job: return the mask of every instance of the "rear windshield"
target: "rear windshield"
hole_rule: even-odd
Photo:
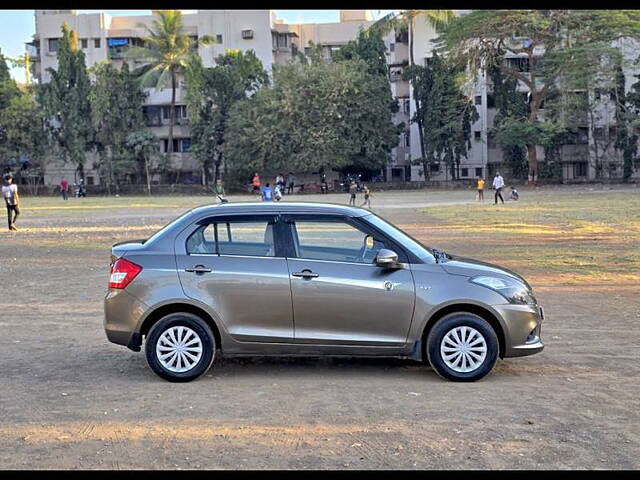
[[[181,222],[185,217],[189,216],[193,212],[190,210],[173,220],[163,227],[157,231],[151,236],[142,243],[146,244],[151,243],[156,239],[160,237],[166,230],[171,229],[175,225]]]

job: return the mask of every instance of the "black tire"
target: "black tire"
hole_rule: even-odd
[[[184,312],[170,314],[164,317],[154,324],[146,337],[145,346],[145,351],[148,364],[155,373],[162,378],[171,382],[188,382],[197,378],[206,372],[210,367],[213,362],[215,354],[215,338],[210,328],[203,319],[193,314]],[[190,370],[183,372],[174,372],[164,367],[158,358],[156,351],[157,343],[164,332],[173,327],[177,327],[182,326],[187,327],[194,331],[200,338],[202,345],[202,355],[199,360]]]
[[[499,353],[499,345],[497,335],[493,328],[486,320],[472,313],[459,312],[447,315],[437,321],[429,333],[426,345],[427,357],[432,367],[438,375],[449,380],[463,382],[471,382],[479,380],[489,374],[496,364]],[[441,345],[445,336],[456,327],[471,327],[481,334],[486,344],[486,356],[480,365],[470,372],[458,372],[446,364],[441,354]]]

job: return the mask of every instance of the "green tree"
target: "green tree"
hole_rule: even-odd
[[[221,167],[224,162],[224,148],[230,109],[235,103],[252,95],[260,88],[269,83],[269,77],[262,64],[253,51],[228,50],[224,55],[219,55],[216,59],[216,66],[212,68],[204,68],[199,58],[195,58],[185,72],[188,86],[187,103],[191,128],[192,142],[191,150],[202,168],[203,185],[209,183],[210,179],[208,173],[213,166],[213,183],[221,177]]]
[[[428,25],[432,26],[436,32],[440,32],[455,18],[455,14],[453,10],[404,10],[399,15],[391,14],[384,17],[374,24],[372,28],[383,32],[387,32],[391,30],[399,31],[404,30],[408,31],[409,41],[409,67],[416,66],[414,55],[414,43],[416,22],[418,18],[424,18]],[[419,99],[414,96],[415,112],[415,117],[418,128],[419,140],[422,158],[426,159],[427,155],[425,148],[423,117],[422,106]],[[426,164],[426,160],[421,161]],[[427,174],[425,170],[425,179]]]
[[[152,168],[151,162],[153,157],[157,156],[159,149],[158,138],[152,132],[147,129],[141,129],[128,134],[125,140],[125,145],[129,150],[144,172],[147,186],[147,193],[151,196],[151,178],[150,176]]]
[[[430,163],[442,161],[449,167],[453,179],[459,178],[459,167],[461,158],[467,156],[470,147],[471,125],[479,118],[477,110],[469,98],[462,91],[461,84],[464,78],[460,70],[435,53],[425,67],[415,65],[405,69],[404,76],[412,82],[414,89],[413,96],[421,105],[420,112],[416,111],[412,121],[421,123],[424,127],[424,156],[417,160],[422,166],[426,178]]]
[[[120,71],[112,65],[104,61],[91,69],[95,79],[91,88],[90,96],[92,123],[95,134],[95,145],[100,157],[98,171],[110,194],[113,186],[119,175],[128,171],[135,158],[126,145],[126,138],[132,132],[136,132],[144,127],[144,122],[142,110],[145,96],[134,76],[129,71],[128,63],[124,63]]]
[[[9,68],[6,62],[6,57],[0,52],[0,109],[3,109],[9,106],[11,99],[20,95],[20,91],[15,81],[11,77]]]
[[[519,122],[525,122],[529,114],[529,106],[526,99],[526,95],[519,91],[517,80],[505,76],[498,67],[492,66],[487,73],[491,83],[496,111],[493,129],[489,130],[488,134],[502,138],[501,131],[514,119]],[[510,168],[512,175],[517,178],[526,178],[528,171],[526,155],[526,143],[501,145],[504,161]]]
[[[140,82],[143,87],[153,86],[158,90],[164,89],[170,80],[171,94],[170,111],[169,115],[168,150],[169,157],[172,157],[173,149],[173,129],[175,122],[176,89],[178,80],[194,57],[198,54],[198,47],[214,44],[216,39],[208,35],[202,36],[195,40],[186,34],[181,12],[177,10],[166,10],[158,12],[158,18],[154,20],[151,29],[145,25],[139,25],[147,30],[148,36],[143,38],[144,46],[129,48],[125,56],[131,58],[144,59],[150,63],[141,72]]]
[[[535,146],[539,141],[535,133],[545,134],[546,127],[539,129],[535,126],[541,121],[539,114],[542,102],[550,95],[553,87],[562,86],[562,79],[578,65],[583,65],[586,58],[596,62],[598,55],[591,55],[601,50],[603,45],[620,38],[627,37],[637,38],[640,34],[640,12],[625,10],[477,10],[456,18],[448,25],[438,40],[439,48],[445,52],[455,61],[470,68],[473,73],[495,66],[506,76],[522,82],[530,91],[530,111],[527,121],[529,126],[527,147],[529,180],[535,182],[538,175],[538,160]],[[524,68],[519,68],[503,60],[506,53],[522,57],[524,61]]]
[[[51,77],[51,81],[39,87],[39,102],[43,107],[47,127],[61,151],[65,162],[70,161],[75,165],[80,178],[84,179],[84,165],[86,154],[92,140],[91,114],[89,101],[90,83],[85,64],[85,57],[83,52],[78,49],[78,41],[76,32],[69,29],[66,23],[62,26],[62,37],[59,42],[58,51],[58,70],[51,68],[46,69]]]
[[[32,193],[36,193],[38,184],[42,178],[47,148],[46,134],[44,127],[42,112],[31,91],[27,90],[11,98],[8,105],[4,108],[0,108],[0,158],[14,160],[19,167],[18,175],[26,179],[31,188]]]
[[[391,149],[397,144],[397,130],[391,120],[390,99],[386,96],[388,85],[383,85],[378,76],[369,73],[367,63],[360,59],[329,63],[293,64],[274,68],[273,86],[260,89],[250,98],[236,103],[231,110],[225,149],[228,161],[241,173],[271,169],[287,169],[310,170],[328,166],[339,168],[348,165],[361,165],[367,168],[380,168],[387,163]]]

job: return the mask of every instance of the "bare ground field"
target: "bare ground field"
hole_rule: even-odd
[[[427,468],[592,469],[638,469],[640,465],[640,189],[523,188],[521,201],[495,206],[488,190],[484,205],[474,201],[472,191],[377,192],[373,197],[373,210],[430,246],[512,268],[530,280],[547,316],[541,332],[547,348],[536,356],[500,361],[492,375],[471,385],[445,382],[426,365],[407,360],[358,359],[218,358],[209,373],[190,384],[171,384],[160,379],[147,367],[144,355],[107,342],[102,325],[102,300],[106,290],[110,245],[118,241],[146,237],[188,208],[209,202],[206,197],[133,197],[69,199],[24,197],[18,233],[0,232],[0,469],[117,469],[236,468],[261,469],[423,469]],[[347,203],[347,194],[284,197],[288,199]]]

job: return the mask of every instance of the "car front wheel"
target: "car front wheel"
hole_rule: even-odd
[[[186,382],[196,379],[207,371],[213,362],[215,350],[215,338],[209,326],[198,316],[188,313],[173,313],[162,318],[152,327],[147,336],[145,344],[145,350],[147,361],[152,370],[163,379],[173,382]]]
[[[479,380],[491,372],[498,359],[499,347],[497,336],[494,330],[488,322],[479,316],[469,313],[454,313],[441,318],[430,331],[427,341],[427,354],[430,364],[437,373],[444,378],[455,381],[468,382]]]

